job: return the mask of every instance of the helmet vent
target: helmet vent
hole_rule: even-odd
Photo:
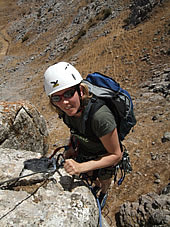
[[[76,76],[75,78],[74,74],[72,74],[73,79],[76,80]]]
[[[68,63],[67,66],[66,65],[65,69],[66,71],[69,65]]]

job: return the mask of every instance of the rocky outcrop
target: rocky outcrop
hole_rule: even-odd
[[[51,40],[42,52],[38,55],[34,55],[34,59],[29,59],[30,62],[41,56],[49,54],[47,61],[54,59],[58,56],[63,53],[67,53],[71,46],[81,38],[85,36],[91,37],[91,32],[88,30],[101,30],[105,23],[103,22],[109,17],[116,17],[119,13],[121,11],[121,7],[117,5],[116,1],[109,0],[107,1],[93,1],[85,3],[76,0],[74,3],[70,0],[66,2],[60,1],[62,0],[40,1],[33,0],[28,4],[28,0],[21,0],[17,3],[19,7],[27,7],[22,17],[13,23],[11,25],[8,31],[9,35],[15,34],[15,41],[21,40],[23,42],[28,46],[33,45],[43,34],[52,30],[54,25],[57,32],[55,40]],[[70,15],[72,15],[73,17],[70,22]],[[27,22],[29,25],[26,26]],[[94,29],[94,24],[96,25]],[[75,11],[74,15],[72,14]]]
[[[33,105],[25,101],[16,102],[15,103],[9,102],[0,102],[0,147],[7,148],[19,149],[28,150],[44,154],[48,151],[48,146],[47,142],[48,134],[46,123],[43,117],[36,109]]]
[[[131,14],[130,12],[129,18],[125,21],[127,22],[125,26],[124,26],[127,30],[129,27],[129,25],[131,25],[135,26],[143,21],[149,17],[151,12],[152,12],[153,8],[158,4],[162,3],[164,1],[156,0],[135,0],[130,6]]]
[[[69,191],[72,178],[61,168],[53,174],[49,175],[44,173],[38,173],[32,176],[20,179],[14,186],[9,187],[1,184],[1,182],[18,176],[23,168],[23,162],[34,158],[36,160],[40,158],[42,154],[28,151],[9,149],[4,149],[0,148],[1,157],[0,162],[1,169],[0,170],[0,208],[1,212],[0,217],[0,225],[3,226],[42,226],[46,227],[51,226],[59,226],[63,227],[70,226],[79,227],[94,226],[98,227],[98,219],[99,211],[94,197],[89,189],[84,185],[82,181],[75,179],[72,185],[72,191]],[[103,217],[103,227],[109,227]],[[25,170],[23,175],[30,173],[30,170]]]
[[[127,226],[131,227],[140,226],[145,226],[149,227],[154,226],[165,227],[170,225],[170,185],[169,185],[162,191],[163,192],[159,195],[155,193],[149,193],[140,197],[138,201],[132,203],[128,202],[122,205],[118,214],[117,213],[117,218],[118,226]]]
[[[170,94],[170,68],[166,68],[161,71],[154,71],[152,72],[153,74],[150,80],[145,83],[144,87],[148,87],[148,91],[149,90],[153,92],[159,94],[157,93],[161,93],[165,98],[169,96]]]

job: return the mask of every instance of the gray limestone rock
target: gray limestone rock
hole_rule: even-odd
[[[62,168],[47,178],[47,175],[40,173],[19,180],[16,187],[7,188],[0,186],[0,211],[1,209],[0,222],[0,226],[45,226],[43,227],[52,226],[60,227],[72,226],[77,227],[98,226],[99,211],[94,197],[88,187],[87,188],[79,178],[75,179],[72,185],[72,191],[67,190],[70,186],[71,178]],[[24,161],[33,158],[40,158],[42,154],[23,150],[6,149],[0,148],[1,157],[0,162],[0,182],[10,179],[19,175],[23,167]],[[108,225],[103,217],[103,226],[107,227]],[[31,172],[27,169],[23,174],[24,175]]]
[[[138,201],[130,203],[131,202],[127,202],[120,207],[120,210],[117,214],[117,221],[119,224],[119,226],[129,226],[133,227],[138,226],[149,226],[147,227],[155,226],[159,226],[164,227],[169,226],[170,222],[170,194],[168,190],[162,190],[164,191],[159,195],[155,193],[149,193],[140,197]],[[166,191],[166,193],[162,193],[165,191]]]
[[[48,134],[46,123],[43,117],[36,109],[33,105],[26,101],[14,102],[2,102],[1,100],[0,105],[0,147],[6,148],[10,148],[28,150],[44,154],[48,151],[48,146],[47,142]]]

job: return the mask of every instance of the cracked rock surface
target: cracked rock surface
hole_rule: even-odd
[[[71,177],[67,175],[64,169],[59,169],[59,172],[56,172],[47,179],[44,174],[36,174],[36,175],[20,179],[17,186],[10,188],[6,187],[5,189],[1,187],[0,194],[0,211],[1,209],[0,222],[0,226],[51,226],[72,226],[76,227],[97,226],[98,220],[98,208],[94,197],[89,189],[79,180],[75,180],[72,185],[72,191],[68,191],[68,184],[70,184]],[[42,154],[23,150],[6,149],[0,148],[1,157],[0,164],[1,168],[0,175],[0,182],[10,179],[19,175],[23,167],[23,162],[31,158],[40,158]],[[103,226],[108,227],[108,226],[103,217]],[[27,169],[24,175],[30,173]]]
[[[36,109],[33,105],[26,101],[21,102],[0,102],[0,147],[6,148],[10,148],[28,150],[36,152],[40,152],[43,154],[47,153],[48,147],[47,141],[48,133],[46,123],[43,117]]]

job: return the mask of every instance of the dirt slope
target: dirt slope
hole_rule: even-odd
[[[45,117],[48,124],[50,135],[50,141],[51,146],[49,152],[53,149],[52,144],[56,143],[60,144],[65,142],[69,136],[69,131],[51,110],[48,105],[48,100],[45,95],[43,89],[43,74],[48,65],[60,60],[69,61],[75,64],[84,77],[90,72],[99,71],[113,77],[115,79],[132,94],[134,101],[134,106],[136,115],[138,122],[132,133],[128,135],[124,143],[129,151],[133,168],[133,172],[127,176],[125,180],[121,186],[114,185],[110,191],[109,198],[104,213],[107,214],[107,206],[109,209],[108,220],[112,226],[116,226],[114,215],[119,210],[119,206],[126,201],[134,201],[141,195],[152,191],[159,192],[169,181],[169,142],[162,143],[162,139],[165,132],[170,132],[170,108],[169,95],[165,96],[161,89],[155,92],[154,87],[165,83],[165,69],[170,68],[170,41],[169,37],[170,33],[170,0],[163,1],[162,5],[157,5],[153,10],[149,18],[135,27],[131,27],[128,31],[122,28],[130,12],[128,7],[130,3],[128,0],[117,3],[121,9],[115,17],[106,20],[98,27],[84,25],[84,29],[87,29],[86,34],[81,37],[71,44],[66,52],[60,54],[52,59],[48,50],[45,55],[43,51],[47,46],[49,49],[49,43],[57,38],[57,33],[54,22],[49,30],[40,32],[39,36],[35,35],[39,28],[36,21],[27,20],[26,29],[33,22],[36,29],[30,31],[20,39],[15,40],[19,33],[16,28],[12,34],[12,30],[21,18],[34,12],[35,8],[39,9],[39,4],[32,1],[28,4],[18,6],[16,1],[0,0],[0,100],[6,100],[27,99],[34,104]],[[81,1],[77,7],[73,5],[73,13],[79,7],[83,7],[86,1]],[[62,24],[63,28],[75,17],[73,15],[65,20],[66,24]],[[159,180],[155,181],[157,176],[159,176]],[[20,26],[18,29],[23,30]]]

